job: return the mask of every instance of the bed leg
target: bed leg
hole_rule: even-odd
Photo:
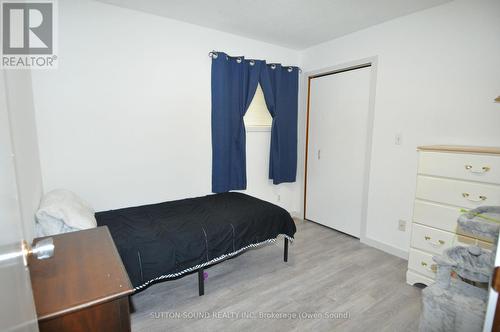
[[[285,238],[284,241],[284,262],[287,262],[288,260],[288,238]]]
[[[199,268],[201,269],[198,269],[198,280],[199,292],[199,296],[203,296],[204,294],[204,272],[203,268]]]

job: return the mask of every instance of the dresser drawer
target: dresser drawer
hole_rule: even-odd
[[[415,200],[413,215],[413,221],[418,223],[454,233],[457,233],[457,218],[461,215],[460,208],[456,207],[453,207],[435,203],[418,200]]]
[[[412,248],[410,250],[408,264],[408,268],[421,274],[429,278],[435,279],[436,275],[437,267],[436,263],[432,259],[432,255],[416,249]]]
[[[434,254],[440,255],[444,250],[454,246],[468,246],[476,244],[476,239],[470,237],[458,235],[448,232],[440,230],[417,224],[413,224],[412,227],[411,246],[418,249]]]
[[[500,156],[456,153],[436,152],[420,152],[419,174],[437,176],[460,179],[471,181],[478,181],[496,184],[500,184]]]
[[[458,206],[462,206],[468,208],[475,208],[482,205],[500,205],[500,185],[495,185],[449,179],[438,178],[419,175],[417,178],[417,185],[416,196],[421,199]]]

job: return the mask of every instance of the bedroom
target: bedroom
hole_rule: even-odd
[[[223,236],[215,231],[214,240],[229,238],[233,248],[212,256],[205,263],[229,253],[234,258],[201,267],[199,260],[169,274],[191,269],[180,276],[159,282],[122,297],[130,300],[130,327],[135,331],[188,329],[225,330],[363,330],[417,330],[424,309],[422,287],[436,272],[422,269],[424,263],[432,267],[435,248],[422,249],[413,237],[424,228],[460,244],[460,236],[440,224],[449,215],[439,214],[438,226],[419,222],[423,204],[431,202],[455,208],[453,221],[456,225],[458,207],[468,209],[483,205],[500,205],[496,168],[499,141],[500,104],[494,100],[500,95],[500,2],[495,0],[318,1],[314,4],[304,1],[187,1],[111,1],[72,0],[45,2],[52,4],[53,68],[8,68],[3,60],[1,74],[2,136],[2,179],[3,197],[18,196],[18,203],[5,199],[2,206],[2,245],[17,245],[22,237],[30,244],[35,237],[35,217],[48,193],[65,188],[87,203],[83,209],[100,212],[193,198],[213,193],[213,116],[214,61],[225,59],[223,53],[249,67],[252,60],[272,74],[271,64],[279,64],[284,76],[290,66],[299,89],[290,91],[286,101],[296,101],[296,127],[288,126],[297,139],[286,146],[296,153],[296,178],[276,185],[268,177],[271,154],[272,118],[266,113],[269,93],[261,77],[247,114],[257,123],[245,126],[242,147],[247,150],[238,164],[246,170],[246,189],[240,192],[258,199],[258,207],[234,208],[243,217],[268,205],[293,217],[296,233],[285,215],[289,233],[288,260],[284,262],[284,236],[243,253],[237,251],[271,238],[265,237],[234,243],[233,228],[224,228]],[[2,330],[28,320],[44,331],[43,323],[57,318],[41,319],[30,289],[21,307],[12,306],[10,296],[3,303]],[[443,201],[441,190],[431,183],[416,187],[424,168],[436,167],[439,176],[426,176],[422,178],[457,179],[468,184],[487,183],[488,194],[476,190],[460,191],[457,201]],[[321,118],[321,102],[347,103],[328,91],[329,86],[339,86],[343,96],[362,96],[365,112],[357,119],[339,111],[338,118]],[[449,174],[425,155],[457,156],[462,174]],[[145,282],[168,273],[155,270],[149,279],[141,266],[123,275],[136,288],[135,277]],[[492,291],[479,328],[492,329],[496,293]],[[435,145],[484,147],[488,150],[430,151]],[[85,297],[91,293],[84,278],[67,287]],[[15,279],[2,269],[3,291],[14,290]],[[58,258],[57,240],[52,258],[32,261],[40,270]],[[181,243],[199,245],[202,240],[168,233]],[[90,233],[94,229],[65,233],[59,237]],[[332,144],[318,147],[324,137],[335,137]],[[415,258],[411,253],[425,253],[430,261]],[[2,15],[3,47],[5,57],[5,19]],[[118,241],[110,226],[113,241],[127,244],[127,236]],[[292,313],[315,316],[298,319],[291,318]],[[163,260],[155,249],[152,258],[163,264]],[[130,266],[122,251],[117,259]],[[293,166],[286,162],[282,168],[293,173]],[[19,267],[19,276],[26,276],[30,271]],[[331,165],[337,172],[321,175]],[[488,249],[487,241],[474,242]],[[141,264],[136,250],[134,263]],[[487,180],[468,178],[483,175]],[[35,18],[28,28],[37,26]],[[268,234],[282,233],[271,229]]]

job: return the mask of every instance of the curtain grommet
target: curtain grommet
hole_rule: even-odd
[[[250,60],[249,62],[250,66],[254,66],[255,65],[255,61],[254,60]]]
[[[288,67],[287,71],[291,73],[293,70],[293,68],[292,67]]]
[[[241,63],[242,61],[242,60],[239,56],[236,60],[237,63]]]
[[[270,67],[272,70],[276,69],[276,65],[275,64],[271,64]]]

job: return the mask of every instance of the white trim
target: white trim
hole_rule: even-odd
[[[354,67],[370,64],[371,71],[370,88],[368,124],[367,132],[368,131],[366,147],[363,194],[362,211],[360,235],[361,242],[403,258],[407,259],[408,253],[398,248],[379,242],[379,241],[367,238],[366,234],[367,224],[367,218],[368,198],[370,178],[373,127],[375,112],[376,83],[377,79],[378,56],[370,57],[352,61],[333,66],[310,71],[303,74],[303,86],[305,86],[305,92],[307,96],[308,81],[310,77],[325,73],[333,72]],[[304,181],[302,181],[302,198],[305,194]],[[304,153],[307,148],[304,137]],[[305,120],[304,126],[307,126],[307,114]],[[305,98],[306,105],[305,109],[307,113],[307,98]],[[302,212],[303,218],[306,218],[303,210]],[[304,134],[308,131],[306,127]],[[382,248],[393,248],[386,250]],[[303,173],[305,176],[305,167]]]
[[[403,259],[408,260],[409,253],[405,250],[388,244],[371,238],[365,236],[364,238],[360,239],[361,243],[362,243],[380,250]]]
[[[246,250],[251,248],[255,248],[267,244],[274,243],[278,237],[282,236],[288,240],[293,243],[294,239],[287,235],[283,234],[279,234],[276,238],[265,240],[261,242],[248,245],[235,251],[228,254],[225,254],[206,262],[186,269],[175,273],[164,275],[159,276],[148,281],[134,288],[134,292],[142,289],[154,282],[160,280],[168,279],[178,277],[186,273],[195,271],[199,269],[219,262],[236,255]]]

